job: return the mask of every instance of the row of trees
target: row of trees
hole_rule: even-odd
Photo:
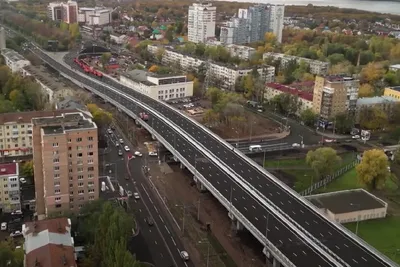
[[[388,157],[386,155],[383,150],[377,149],[373,149],[364,152],[361,161],[356,167],[357,177],[360,184],[371,190],[382,189],[390,178],[389,163]],[[327,147],[323,147],[307,153],[306,162],[315,172],[317,178],[320,179],[332,174],[342,161],[342,159],[333,148]]]
[[[87,107],[89,111],[92,115],[93,116],[93,120],[98,126],[99,127],[108,127],[112,121],[112,114],[109,112],[99,107],[95,104],[87,104]]]
[[[0,113],[13,112],[18,111],[41,110],[45,109],[48,103],[48,100],[46,95],[39,84],[31,77],[23,77],[18,73],[12,73],[8,67],[4,65],[0,65],[0,89],[2,93],[0,97]]]
[[[86,257],[83,261],[82,266],[87,267],[97,266],[102,267],[127,267],[125,266],[139,267],[140,263],[135,258],[127,249],[127,245],[132,235],[132,228],[136,228],[133,217],[128,215],[121,207],[115,207],[109,202],[104,202],[100,200],[89,203],[83,207],[79,213],[83,215],[78,218],[78,231],[84,240],[86,251]]]

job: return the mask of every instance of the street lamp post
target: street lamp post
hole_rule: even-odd
[[[197,241],[200,243],[198,244],[202,244],[206,243],[207,245],[207,256],[206,263],[206,267],[209,267],[210,249],[210,243],[209,241],[201,240],[203,241]]]
[[[355,233],[358,237],[359,222],[359,215],[357,212],[357,218],[356,227],[356,231]],[[354,206],[358,207],[359,210],[360,208],[360,204],[354,203],[350,203],[350,206]]]

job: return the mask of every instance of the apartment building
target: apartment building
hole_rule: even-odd
[[[370,108],[377,108],[383,111],[388,117],[389,118],[391,118],[393,114],[393,110],[396,105],[400,104],[400,100],[390,96],[376,96],[374,97],[370,97],[360,98],[357,100],[356,107],[355,119],[356,123],[359,123],[360,119],[360,115],[365,109]]]
[[[0,158],[5,157],[9,157],[29,155],[33,154],[33,143],[32,118],[48,117],[53,115],[58,116],[65,112],[74,112],[74,110],[56,110],[54,111],[34,111],[26,112],[8,113],[4,113],[0,114]]]
[[[6,30],[2,27],[0,27],[0,52],[1,50],[6,48]]]
[[[95,25],[97,26],[106,25],[110,23],[112,19],[111,18],[112,9],[110,9],[102,7],[83,7],[78,9],[78,22],[81,23],[92,26]]]
[[[281,43],[282,41],[282,34],[284,26],[284,16],[285,6],[283,5],[269,5],[269,16],[270,20],[269,25],[269,31],[273,33],[275,35],[277,42]]]
[[[197,70],[203,64],[209,64],[207,68],[209,74],[213,75],[213,79],[214,78],[220,81],[223,89],[229,90],[233,90],[238,77],[243,77],[254,70],[251,68],[243,68],[238,66],[220,63],[212,62],[207,62],[206,60],[198,59],[188,55],[185,55],[180,52],[173,50],[173,47],[163,47],[165,51],[162,60],[162,64],[167,65],[175,64],[179,64],[182,69],[190,69]],[[272,66],[259,66],[257,70],[260,74],[263,79],[267,82],[273,82],[275,78],[275,68]],[[158,51],[159,47],[155,45],[148,45],[148,51],[154,55],[156,55]]]
[[[127,72],[120,75],[120,82],[136,91],[151,97],[154,99],[163,100],[168,100],[193,96],[193,81],[188,81],[186,75],[160,75],[140,70],[132,70],[134,71]]]
[[[21,210],[20,191],[19,174],[19,170],[18,163],[2,163],[0,166],[0,212],[4,212],[8,213],[14,210]]]
[[[395,86],[393,87],[388,87],[384,89],[384,96],[387,96],[392,97],[398,100],[400,100],[400,86]]]
[[[24,239],[24,267],[60,267],[65,266],[72,267],[76,267],[74,240],[71,234],[72,227],[70,218],[57,218],[38,221],[28,222],[22,225],[22,232]]]
[[[254,48],[248,46],[232,44],[225,45],[220,41],[215,41],[214,40],[207,42],[206,46],[224,46],[225,49],[229,52],[231,57],[237,57],[243,60],[248,60],[255,54],[257,50]]]
[[[11,49],[6,48],[1,50],[1,55],[4,57],[6,65],[10,68],[13,73],[20,71],[22,68],[31,64],[29,60],[26,59],[21,55],[15,51]]]
[[[188,41],[196,43],[206,43],[208,39],[215,37],[216,17],[216,7],[209,3],[205,4],[199,3],[194,3],[189,7],[188,16]]]
[[[299,97],[298,98],[299,107],[297,111],[297,115],[300,115],[302,111],[306,110],[307,109],[312,109],[313,105],[313,94],[302,90],[281,84],[277,83],[267,83],[264,92],[264,99],[267,100],[272,100],[275,96],[283,94],[289,94],[295,96]]]
[[[98,132],[96,124],[89,118],[85,117],[83,113],[78,112],[74,113],[63,113],[58,116],[51,116],[32,119],[33,129],[33,153],[36,199],[36,212],[39,219],[45,218],[48,214],[60,212],[67,210],[78,211],[86,202],[98,199],[99,195],[98,166]]]
[[[306,58],[289,55],[287,55],[280,53],[278,53],[268,52],[263,54],[263,60],[265,60],[271,58],[275,60],[280,60],[280,66],[284,68],[288,63],[294,60],[299,65],[301,61],[307,63],[310,69],[310,73],[317,75],[325,75],[328,73],[329,67],[329,62],[325,62],[317,60],[314,60]]]
[[[220,40],[222,43],[227,45],[232,44],[244,44],[248,43],[248,34],[249,30],[248,23],[248,19],[236,17],[234,17],[229,21],[225,22],[223,26],[221,26],[220,36]]]
[[[316,114],[320,114],[320,117],[324,119],[330,119],[339,114],[347,113],[351,115],[355,115],[357,99],[358,99],[358,92],[360,84],[358,80],[348,76],[342,75],[332,75],[323,77],[317,76],[315,81],[313,97],[313,109]]]
[[[72,23],[77,23],[78,21],[78,5],[76,1],[69,1],[67,2],[52,2],[48,4],[48,16],[51,20],[56,21],[62,21],[69,24]]]

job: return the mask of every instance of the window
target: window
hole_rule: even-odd
[[[73,184],[69,184],[69,187],[72,188],[73,188]]]
[[[88,149],[92,149],[93,147],[93,145],[88,145],[87,147]]]
[[[77,165],[82,165],[83,163],[83,161],[82,160],[78,160],[77,163]]]
[[[88,141],[93,141],[94,139],[91,135],[89,138],[88,136]]]
[[[11,188],[19,187],[18,186],[18,184],[11,184]]]
[[[80,157],[78,158],[82,157],[82,153],[77,153],[77,157]]]
[[[59,153],[58,149],[57,151],[56,149],[54,152],[53,150],[53,155],[58,155]]]
[[[88,152],[87,155],[89,156],[93,156],[94,153],[92,152]]]
[[[82,175],[78,175],[78,180],[83,180],[84,176]]]
[[[61,186],[60,185],[60,182],[58,181],[56,182],[54,182],[54,186],[57,187]]]
[[[69,173],[72,173],[73,171],[73,169],[71,167],[69,170]]]
[[[61,204],[56,204],[55,207],[57,208],[61,208]]]
[[[53,161],[53,163],[59,163],[59,158],[54,158]]]
[[[54,166],[54,171],[59,171],[60,167],[58,166]]]
[[[78,151],[83,149],[82,148],[81,146],[77,146],[77,149]]]
[[[94,196],[89,196],[89,200],[94,200]]]
[[[58,173],[56,174],[54,174],[54,178],[56,179],[60,178],[60,174]]]
[[[7,188],[8,186],[8,184],[4,184],[4,188]]]
[[[78,182],[78,187],[83,187],[84,185],[83,181],[82,183],[81,181],[79,184]]]
[[[88,182],[88,186],[94,186],[94,182]]]
[[[70,196],[73,196],[74,194],[74,192],[72,191],[70,191]]]
[[[76,142],[81,142],[82,140],[82,138],[78,138],[77,137]]]
[[[94,193],[95,190],[93,189],[88,189],[89,194],[90,193]]]
[[[95,176],[93,174],[88,174],[88,179],[91,179]]]
[[[81,204],[79,204],[78,207],[81,208],[84,206]]]
[[[83,168],[82,167],[78,167],[77,170],[79,172],[83,172]]]
[[[72,147],[69,146],[68,149],[70,152],[72,149]]]
[[[88,171],[94,171],[94,167],[88,167]]]
[[[88,159],[88,164],[93,164],[94,163],[93,159]]]
[[[72,140],[70,139],[68,139],[68,143],[71,143]]]
[[[53,147],[58,147],[60,145],[57,143],[53,143]]]
[[[60,194],[61,192],[61,190],[59,189],[55,189],[54,193],[56,194]]]
[[[72,202],[75,200],[72,198],[71,197],[69,201]]]
[[[55,202],[60,202],[61,201],[61,197],[55,197]]]
[[[80,197],[79,196],[78,201],[84,201],[86,199],[84,197]]]
[[[84,194],[84,190],[78,190],[78,194],[80,195]]]

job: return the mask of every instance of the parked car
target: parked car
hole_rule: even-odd
[[[7,229],[7,223],[6,222],[2,222],[1,225],[1,231],[6,231]]]
[[[120,137],[119,142],[122,144],[124,144],[124,140],[121,138]]]
[[[10,235],[10,237],[18,237],[23,235],[22,232],[17,230],[17,231],[12,232]]]
[[[131,191],[127,191],[127,195],[128,197],[132,197],[132,192]]]
[[[19,180],[21,184],[25,184],[27,182],[25,178],[21,177]]]
[[[20,210],[15,210],[10,214],[13,215],[23,215],[22,211]]]
[[[296,148],[297,147],[301,147],[301,145],[297,143],[293,143],[292,146],[292,147]]]
[[[135,151],[134,155],[140,157],[142,157],[142,153],[138,152],[140,151]]]

